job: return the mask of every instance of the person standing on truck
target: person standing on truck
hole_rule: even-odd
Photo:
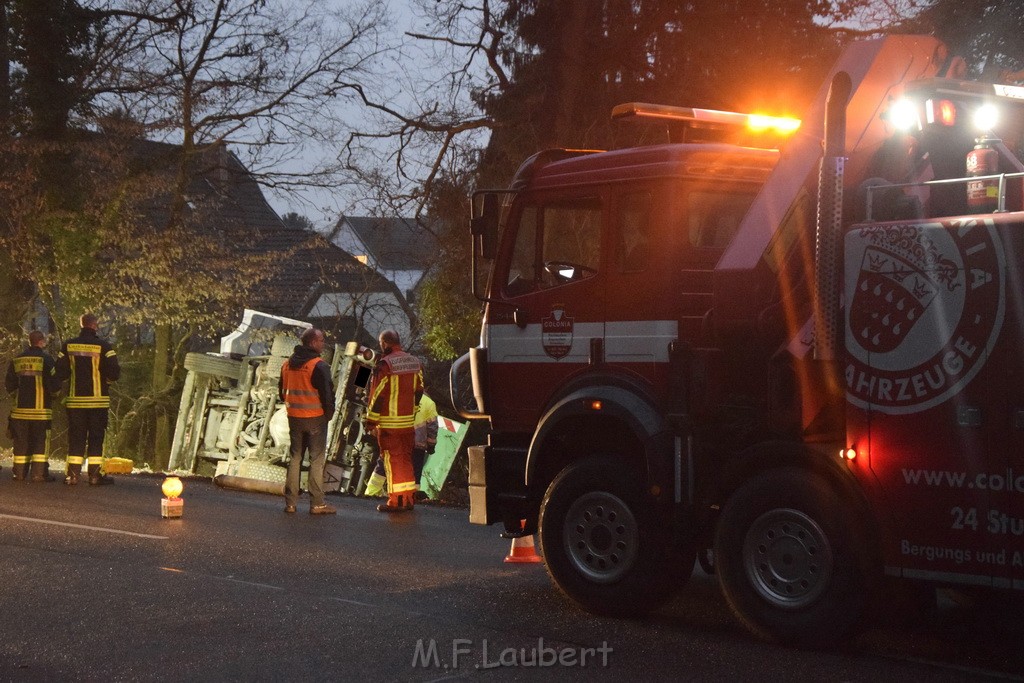
[[[305,452],[309,451],[310,466],[308,476],[311,515],[336,514],[336,509],[324,501],[323,479],[326,460],[327,425],[333,415],[335,394],[329,367],[320,357],[325,343],[323,331],[311,327],[302,334],[300,345],[295,346],[292,356],[282,365],[279,383],[279,396],[286,403],[290,440],[289,459],[284,492],[286,513],[295,513],[299,495],[301,468]]]
[[[68,393],[65,399],[68,423],[68,451],[65,484],[74,486],[78,483],[83,463],[87,459],[88,484],[93,485],[112,484],[114,479],[101,473],[104,436],[107,425],[110,402],[109,385],[120,378],[120,368],[116,352],[110,342],[98,335],[98,317],[86,312],[80,317],[81,330],[78,336],[64,343],[56,361],[57,377],[60,382],[69,381]]]
[[[51,397],[59,388],[54,360],[44,349],[47,337],[40,331],[34,330],[28,335],[28,346],[10,362],[5,379],[5,385],[8,392],[17,391],[17,396],[10,415],[9,430],[13,443],[13,480],[24,481],[31,477],[32,483],[49,481],[47,470],[47,438],[52,418]]]
[[[365,422],[368,428],[376,432],[380,453],[384,463],[388,492],[388,501],[377,506],[378,512],[393,513],[412,511],[417,487],[412,462],[412,453],[414,445],[414,416],[423,392],[422,368],[419,360],[402,349],[399,334],[391,329],[381,332],[379,339],[382,356],[374,372]]]

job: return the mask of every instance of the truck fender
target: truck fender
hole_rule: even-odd
[[[647,483],[666,481],[672,471],[671,454],[672,435],[670,425],[652,402],[640,394],[625,387],[602,385],[577,387],[555,402],[542,416],[528,449],[525,475],[527,487],[544,487],[548,483],[542,480],[542,461],[548,440],[562,429],[569,419],[600,417],[621,421],[641,445],[639,456],[642,475]]]

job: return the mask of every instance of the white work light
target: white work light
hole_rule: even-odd
[[[893,102],[886,113],[889,122],[897,129],[904,131],[908,131],[914,128],[919,128],[918,114],[916,104],[907,98],[901,98]]]
[[[999,114],[997,107],[992,104],[983,104],[974,112],[973,119],[974,124],[981,132],[989,132],[993,130],[998,122]]]

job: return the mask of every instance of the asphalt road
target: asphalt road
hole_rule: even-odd
[[[756,680],[902,681],[1024,680],[1023,624],[1018,607],[1005,603],[985,606],[941,600],[939,610],[912,624],[875,629],[836,652],[811,652],[775,647],[754,640],[732,619],[712,577],[698,573],[680,596],[658,613],[638,621],[597,618],[577,610],[554,590],[541,565],[510,565],[502,561],[510,546],[495,529],[468,525],[466,510],[424,504],[410,518],[386,517],[374,511],[374,501],[330,495],[337,517],[310,517],[304,504],[296,515],[283,515],[283,500],[269,495],[218,489],[207,480],[186,481],[183,519],[160,519],[160,477],[120,476],[113,487],[14,484],[7,466],[0,475],[0,680],[365,680],[369,681],[500,680]]]

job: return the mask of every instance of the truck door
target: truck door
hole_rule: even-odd
[[[676,300],[669,287],[672,275],[672,244],[667,233],[669,223],[666,187],[642,186],[617,187],[611,197],[610,243],[612,247],[605,276],[605,361],[630,370],[656,385],[665,378],[665,373],[657,371],[658,365],[667,363],[669,346],[678,336],[676,316]]]
[[[569,376],[586,368],[591,361],[592,340],[604,340],[604,294],[602,246],[605,202],[600,192],[590,188],[586,192],[521,194],[511,212],[494,272],[484,331],[488,353],[489,385],[497,389],[489,398],[494,431],[532,431],[552,394]]]

